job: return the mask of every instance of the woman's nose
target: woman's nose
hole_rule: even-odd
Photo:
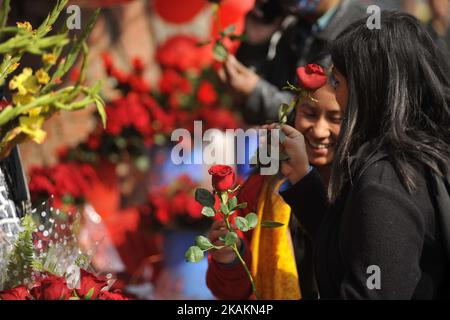
[[[311,132],[314,138],[319,139],[324,139],[329,137],[330,135],[330,129],[328,123],[325,119],[320,119],[312,126],[311,131]]]

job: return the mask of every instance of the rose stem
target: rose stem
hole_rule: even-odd
[[[252,292],[253,292],[257,300],[258,300],[258,296],[256,290],[256,286],[255,286],[253,278],[245,262],[241,256],[237,247],[236,243],[235,242],[232,246],[232,248],[238,258],[243,266],[248,277],[251,283],[252,288]],[[227,227],[230,232],[233,231],[229,222],[228,217],[229,216],[225,216],[225,220]]]

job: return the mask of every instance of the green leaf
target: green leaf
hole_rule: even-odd
[[[196,239],[195,244],[202,250],[207,250],[215,246],[211,243],[209,239],[204,236],[198,236]]]
[[[91,288],[88,292],[84,297],[85,300],[91,300],[94,293],[94,288]]]
[[[278,228],[284,226],[284,224],[278,222],[268,221],[264,221],[261,223],[261,227],[266,228]]]
[[[257,226],[258,222],[258,216],[254,213],[248,213],[245,218],[248,223],[248,225],[250,229],[253,229]]]
[[[233,34],[229,36],[230,40],[235,41],[240,41],[242,42],[247,41],[247,36],[244,34],[239,35]]]
[[[196,43],[197,48],[198,47],[202,47],[211,43],[211,41],[209,40],[204,40],[206,41],[201,41]]]
[[[229,214],[229,210],[227,205],[223,203],[220,204],[220,209],[223,214],[227,215]]]
[[[195,246],[191,246],[187,251],[185,254],[186,261],[189,262],[197,263],[201,261],[204,257],[204,253],[203,252],[199,247]]]
[[[228,194],[227,192],[224,192],[220,193],[221,202],[223,203],[227,203],[228,201]]]
[[[250,230],[249,224],[246,218],[240,217],[236,217],[235,220],[236,227],[241,231],[244,232],[246,232]]]
[[[207,190],[202,188],[198,188],[195,192],[195,200],[204,206],[209,207],[214,207],[215,202],[215,198],[213,194]]]
[[[232,231],[225,236],[225,244],[226,246],[230,246],[234,244],[238,241],[238,236],[236,232]]]
[[[6,26],[8,16],[10,9],[10,0],[3,0],[2,5],[0,9],[0,28],[2,28]]]
[[[203,207],[203,208],[201,212],[204,216],[209,217],[214,217],[216,214],[215,210],[213,208],[209,207]]]
[[[225,35],[229,35],[235,31],[236,27],[236,26],[232,24],[233,25],[230,25],[224,29],[221,33],[221,34],[227,36]]]
[[[75,296],[74,297],[70,297],[69,300],[80,300],[80,298]]]
[[[106,128],[106,124],[107,118],[105,108],[105,104],[103,100],[99,97],[98,96],[95,100],[96,107],[98,112],[100,116],[103,127],[104,128]]]
[[[1,126],[10,121],[15,115],[15,111],[13,107],[11,106],[7,106],[0,114],[0,126]]]
[[[221,42],[217,42],[214,46],[213,51],[213,55],[216,60],[222,62],[226,60],[228,54],[228,50],[226,48]]]
[[[86,41],[94,26],[100,12],[100,9],[97,9],[92,16],[89,21],[88,25],[81,36],[74,44],[71,48],[68,54],[64,63],[59,65],[52,77],[50,81],[42,90],[43,94],[49,92],[55,84],[55,80],[62,77],[69,71],[76,61],[77,58],[80,51],[84,46],[84,42]]]
[[[243,209],[247,207],[247,202],[243,202],[243,203],[238,204],[235,209]]]
[[[220,236],[218,239],[223,242],[225,242],[225,237],[224,236]]]
[[[230,211],[231,211],[235,209],[237,205],[237,197],[234,197],[230,199],[228,203],[228,207]]]

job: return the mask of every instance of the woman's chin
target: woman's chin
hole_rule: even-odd
[[[315,167],[321,167],[326,166],[331,164],[331,159],[330,161],[329,157],[309,157],[310,164]]]

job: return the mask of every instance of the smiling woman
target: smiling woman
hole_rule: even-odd
[[[342,112],[334,93],[334,88],[329,84],[313,92],[310,98],[300,101],[296,108],[295,127],[304,135],[309,159],[311,164],[319,167],[331,164],[334,155],[336,143],[340,130],[340,126],[342,118]]]

